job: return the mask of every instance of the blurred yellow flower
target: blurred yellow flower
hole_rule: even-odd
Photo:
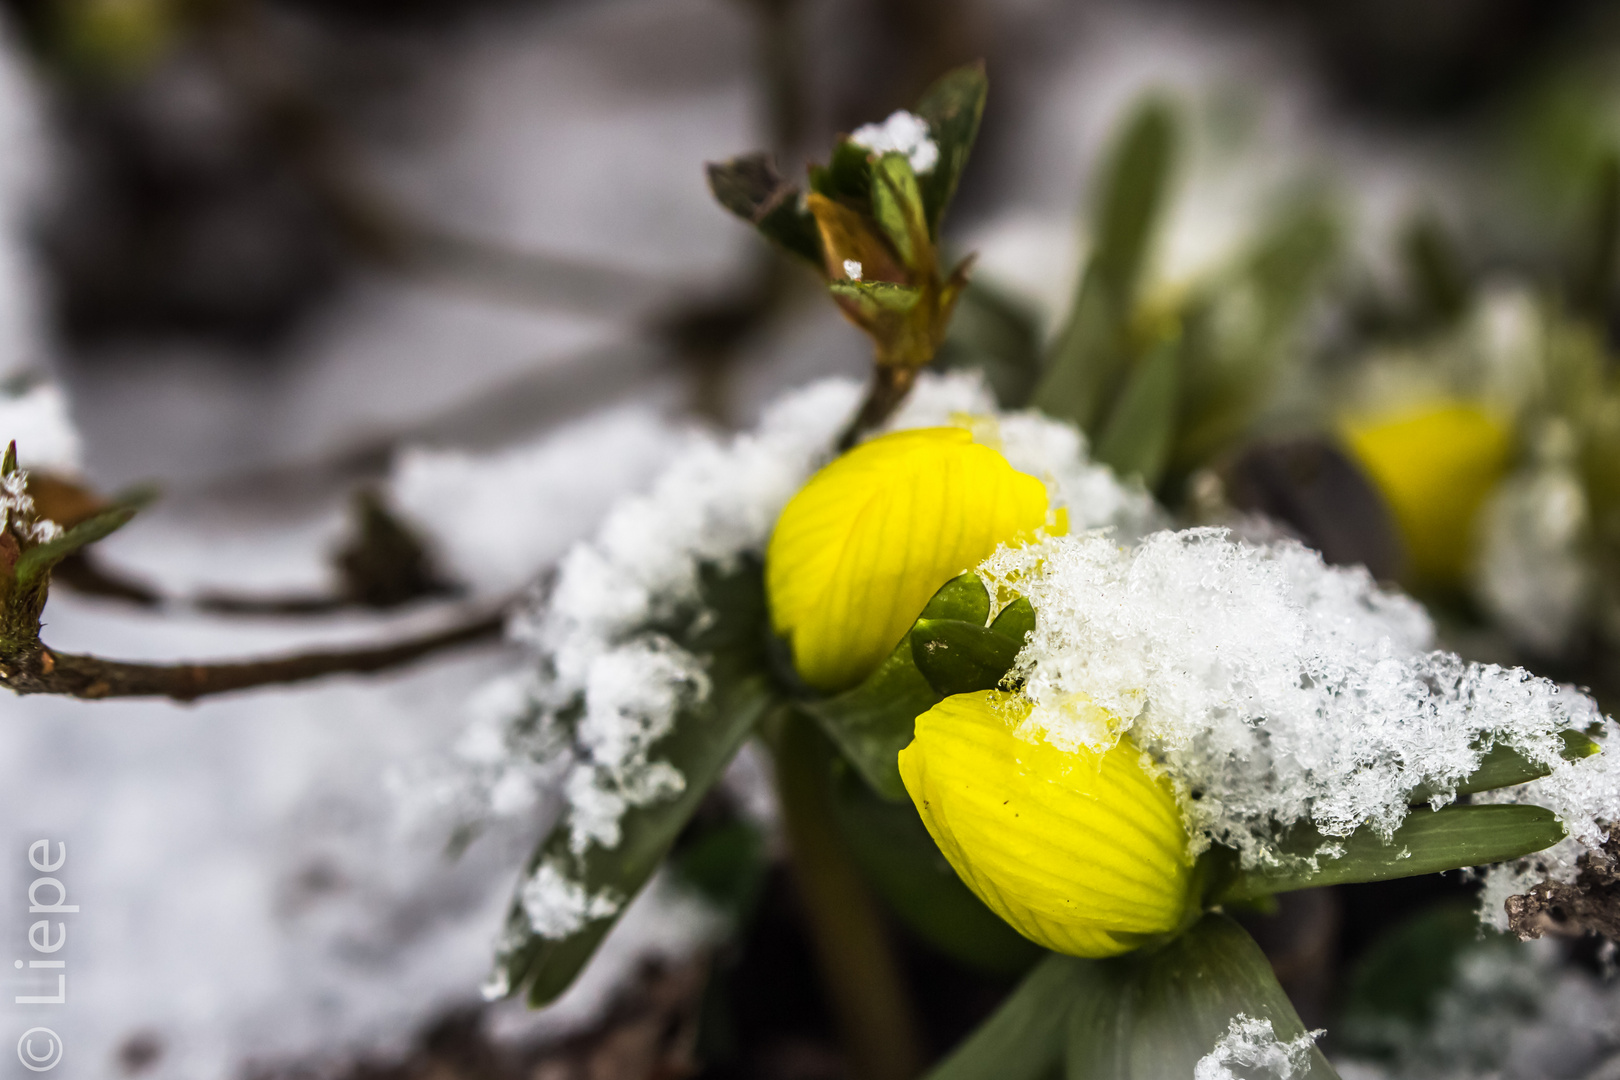
[[[1192,901],[1192,868],[1185,825],[1168,781],[1150,768],[1128,738],[1101,752],[1079,745],[1069,750],[1028,731],[1029,700],[1001,690],[951,696],[917,719],[914,741],[898,756],[901,776],[931,835],[962,879],[985,903],[1023,935],[1052,950],[1083,957],[1115,956],[1181,926]],[[1076,718],[1098,732],[1109,729],[1109,714],[1095,705],[1070,703],[1069,709],[1088,709],[1097,716]]]
[[[1512,449],[1512,430],[1503,419],[1477,404],[1452,400],[1384,413],[1346,418],[1340,431],[1354,457],[1364,468],[1389,505],[1406,545],[1409,578],[1420,583],[1460,584],[1469,568],[1474,522],[1487,495],[1506,472]]]
[[[1040,480],[1013,469],[1000,453],[976,442],[966,429],[947,427],[897,432],[866,442],[825,467],[789,502],[776,525],[766,556],[766,581],[774,631],[789,639],[798,674],[810,685],[828,692],[851,687],[875,669],[900,641],[935,591],[950,579],[982,562],[1001,544],[1032,534],[1047,523],[1047,492]]]

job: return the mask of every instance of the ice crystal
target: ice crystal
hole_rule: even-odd
[[[1562,729],[1596,730],[1606,723],[1590,697],[1520,670],[1473,663],[1431,649],[1432,625],[1415,602],[1379,588],[1363,568],[1327,567],[1317,554],[1291,541],[1257,545],[1235,541],[1222,529],[1154,533],[1135,547],[1098,533],[1052,538],[1026,548],[1001,550],[980,569],[1002,595],[1027,595],[1038,612],[1037,628],[1014,667],[1034,705],[1028,733],[1059,743],[1097,743],[1129,733],[1137,745],[1164,765],[1183,793],[1195,850],[1217,840],[1239,850],[1246,865],[1272,864],[1281,858],[1274,839],[1279,828],[1307,819],[1330,839],[1369,824],[1387,836],[1406,818],[1409,793],[1422,784],[1438,791],[1436,809],[1493,745],[1505,744],[1554,771],[1543,781],[1496,795],[1550,807],[1583,844],[1601,842],[1600,822],[1620,812],[1611,753],[1569,764],[1560,757]],[[1117,716],[1115,729],[1100,734],[1065,706],[1086,698]]]
[[[1217,1042],[1212,1050],[1197,1062],[1192,1080],[1294,1080],[1305,1076],[1309,1069],[1309,1057],[1315,1041],[1323,1032],[1307,1032],[1285,1042],[1279,1040],[1270,1021],[1240,1013],[1230,1021],[1227,1031]]]
[[[897,110],[880,124],[866,124],[856,130],[850,137],[850,142],[879,154],[894,152],[906,155],[914,172],[920,175],[931,172],[937,163],[939,155],[938,146],[930,136],[928,124],[924,119],[904,110]]]
[[[842,265],[846,276],[849,280],[858,282],[862,280],[864,270],[863,265],[860,261],[852,259],[845,259]]]

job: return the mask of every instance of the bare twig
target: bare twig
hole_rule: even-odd
[[[269,685],[283,685],[341,673],[367,674],[397,667],[446,649],[498,638],[504,617],[498,611],[444,630],[382,646],[315,651],[268,659],[218,663],[149,664],[108,660],[88,655],[57,652],[38,642],[0,659],[0,684],[18,694],[52,694],[88,699],[119,697],[163,697],[186,702],[205,696]]]

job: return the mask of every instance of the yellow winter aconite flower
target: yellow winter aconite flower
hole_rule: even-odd
[[[898,756],[901,776],[931,835],[964,882],[992,909],[1023,935],[1052,950],[1083,957],[1105,957],[1130,951],[1149,937],[1181,927],[1192,900],[1192,868],[1185,825],[1168,781],[1145,765],[1138,750],[1126,738],[1102,753],[1082,746],[1070,750],[1019,730],[1032,709],[1027,699],[1001,690],[953,695],[916,719],[914,741]],[[1088,705],[1097,714],[1095,727],[1106,730],[1108,713]]]
[[[1340,427],[1351,451],[1388,502],[1407,547],[1410,576],[1415,580],[1443,584],[1461,582],[1468,568],[1474,522],[1482,503],[1508,467],[1513,442],[1510,427],[1500,418],[1479,405],[1458,401],[1442,401],[1396,412],[1349,418]]]
[[[1040,480],[1015,470],[999,452],[974,442],[969,431],[952,427],[897,432],[866,442],[825,467],[790,501],[778,521],[766,554],[766,581],[774,630],[790,640],[796,670],[807,683],[821,690],[835,691],[857,684],[891,652],[941,585],[990,556],[1000,544],[1028,535],[1047,523],[1047,493]]]

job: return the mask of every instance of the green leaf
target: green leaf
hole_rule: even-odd
[[[799,188],[778,175],[769,154],[756,153],[736,157],[724,162],[707,164],[707,174],[711,191],[722,206],[757,228],[762,234],[788,251],[810,262],[819,271],[823,264],[819,232],[812,216],[800,207]]]
[[[848,300],[857,306],[864,319],[876,322],[880,320],[901,318],[909,314],[919,301],[921,294],[917,288],[907,285],[882,281],[833,280],[827,285],[835,297]]]
[[[969,282],[962,292],[936,363],[940,369],[976,368],[983,373],[999,404],[1008,409],[1026,406],[1041,369],[1039,319],[1020,302],[976,279]]]
[[[1139,362],[1112,408],[1096,442],[1094,459],[1110,466],[1122,477],[1138,476],[1149,490],[1156,487],[1168,463],[1176,432],[1178,385],[1178,335],[1163,340]]]
[[[1562,840],[1566,832],[1553,813],[1541,807],[1520,805],[1452,805],[1438,811],[1413,810],[1386,844],[1374,829],[1364,827],[1336,843],[1344,849],[1339,857],[1317,856],[1318,870],[1292,860],[1289,865],[1241,871],[1223,892],[1220,899],[1238,901],[1301,888],[1408,877],[1512,860],[1546,848]],[[1326,841],[1310,827],[1297,830],[1283,845],[1286,853],[1304,858],[1312,856]]]
[[[904,265],[915,274],[925,274],[928,268],[925,263],[931,262],[932,248],[917,178],[906,156],[898,153],[885,153],[872,165],[871,212]]]
[[[1016,932],[968,890],[935,844],[910,800],[891,802],[883,799],[846,768],[833,787],[833,814],[850,856],[877,893],[919,937],[962,964],[993,974],[1019,974],[1042,956],[1042,950]]]
[[[508,941],[497,960],[514,992],[526,987],[531,1005],[548,1004],[568,988],[635,894],[644,886],[722,770],[775,700],[766,673],[761,627],[765,618],[760,566],[750,563],[725,573],[707,567],[702,577],[704,608],[677,637],[685,647],[704,657],[712,688],[704,700],[679,715],[674,730],[653,746],[654,757],[672,764],[684,776],[684,788],[673,799],[627,810],[621,821],[621,841],[612,849],[593,844],[581,857],[570,852],[568,822],[563,820],[540,845],[526,867],[525,881],[544,861],[568,867],[572,878],[592,896],[606,894],[622,901],[613,916],[597,919],[562,939],[547,939],[535,933],[516,899],[508,916]]]
[[[1414,805],[1429,802],[1435,795],[1450,792],[1458,795],[1498,789],[1518,785],[1549,775],[1553,769],[1539,763],[1533,763],[1507,744],[1496,744],[1484,755],[1478,768],[1451,789],[1430,785],[1423,785],[1413,790],[1409,800]],[[1559,733],[1563,746],[1561,756],[1568,761],[1576,761],[1600,752],[1599,745],[1580,731],[1566,730]]]
[[[1360,1057],[1388,1059],[1413,1042],[1434,1019],[1438,997],[1452,984],[1466,956],[1486,954],[1508,959],[1526,947],[1513,936],[1487,930],[1482,933],[1476,902],[1450,901],[1429,908],[1383,932],[1357,961],[1345,981],[1340,1019],[1334,1028],[1335,1043]]]
[[[922,195],[930,235],[937,239],[941,220],[952,199],[976,138],[988,89],[984,65],[982,61],[954,69],[932,84],[918,103],[915,113],[928,122],[931,134],[939,150],[939,159],[933,170],[922,179]]]
[[[909,631],[882,664],[858,686],[832,697],[797,702],[799,708],[816,720],[844,756],[875,791],[894,801],[908,798],[898,772],[897,755],[912,739],[915,718],[939,702],[942,698],[915,665]],[[920,619],[954,619],[983,625],[989,614],[989,593],[974,574],[963,574],[941,587],[926,605]]]
[[[39,586],[53,567],[63,559],[84,547],[104,538],[128,523],[139,510],[139,506],[126,504],[113,507],[73,526],[54,539],[40,544],[23,552],[15,564],[14,577],[19,590],[26,591]]]
[[[1094,248],[1064,328],[1056,337],[1032,403],[1050,416],[1075,422],[1093,436],[1128,367],[1130,352],[1125,330],[1134,307],[1137,287],[1169,184],[1177,138],[1173,114],[1167,104],[1154,98],[1140,106],[1104,162],[1093,219]]]
[[[827,166],[811,166],[810,181],[811,190],[846,204],[862,214],[870,213],[871,205],[871,182],[870,151],[845,138],[836,143]]]
[[[1069,1017],[1083,1002],[1087,1015],[1102,1015],[1108,995],[1115,989],[1112,969],[1101,963],[1051,953],[1035,967],[989,1019],[984,1022],[927,1076],[927,1080],[1045,1080],[1059,1068],[1069,1037]]]
[[[1197,1065],[1229,1031],[1232,1021],[1240,1015],[1269,1022],[1275,1039],[1287,1043],[1305,1034],[1304,1026],[1278,982],[1265,955],[1241,927],[1225,915],[1211,913],[1160,950],[1140,950],[1107,964],[1114,977],[1113,988],[1082,997],[1071,1010],[1066,1080],[1163,1080],[1193,1077]],[[1298,1080],[1337,1080],[1337,1074],[1313,1044]]]

